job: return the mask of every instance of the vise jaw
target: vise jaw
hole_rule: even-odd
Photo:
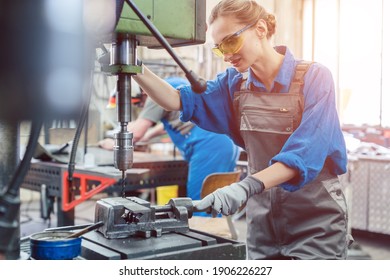
[[[164,233],[170,232],[183,233],[189,231],[188,219],[192,217],[193,205],[191,198],[173,198],[166,205],[160,206],[151,206],[150,202],[141,199],[137,197],[117,197],[101,199],[97,202],[95,210],[95,222],[103,221],[104,225],[100,227],[97,231],[101,232],[106,238],[111,239],[126,238],[132,236],[140,236],[146,238],[153,236],[159,237]]]

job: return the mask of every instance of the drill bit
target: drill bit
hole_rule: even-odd
[[[125,176],[125,172],[126,171],[122,170],[122,196],[124,199],[126,195],[125,194],[125,178],[126,180]]]

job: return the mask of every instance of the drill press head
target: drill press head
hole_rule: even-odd
[[[206,0],[166,0],[162,1],[148,0],[131,0],[156,27],[159,31],[167,40],[171,46],[175,47],[202,44],[206,41]],[[99,10],[91,13],[90,17],[100,17],[92,21],[94,30],[99,29],[102,41],[109,43],[116,39],[116,35],[121,34],[131,34],[135,36],[139,46],[145,46],[151,48],[160,48],[161,46],[157,39],[151,33],[136,14],[124,0],[99,0],[87,0],[92,3],[88,5],[90,9]]]

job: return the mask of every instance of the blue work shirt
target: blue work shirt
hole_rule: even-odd
[[[288,182],[281,185],[285,190],[294,191],[315,179],[322,169],[326,160],[328,159],[330,170],[333,174],[338,175],[345,173],[347,164],[347,156],[345,143],[339,121],[335,103],[335,90],[332,75],[328,68],[318,63],[313,63],[305,75],[305,84],[303,89],[304,99],[304,109],[300,125],[290,136],[279,153],[272,158],[269,163],[281,162],[299,172],[299,180],[294,180],[294,183]],[[216,78],[207,82],[207,90],[201,94],[197,94],[192,91],[190,86],[179,87],[182,106],[181,121],[191,121],[204,129],[215,132],[227,134],[238,145],[245,149],[240,133],[239,127],[233,106],[233,93],[239,90],[242,79],[242,74],[232,67],[228,67],[226,71],[218,74]],[[280,46],[275,48],[279,53],[284,54],[284,60],[270,92],[287,93],[298,62],[287,47]],[[249,68],[247,84],[251,83],[257,91],[267,92],[266,86],[257,79]]]

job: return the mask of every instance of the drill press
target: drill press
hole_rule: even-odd
[[[134,198],[126,197],[125,192],[126,170],[132,168],[133,158],[132,132],[127,130],[127,126],[131,119],[131,76],[142,72],[142,66],[137,57],[136,46],[146,46],[152,48],[165,47],[183,70],[190,82],[197,90],[201,90],[203,85],[193,72],[188,70],[174,52],[171,46],[180,46],[204,43],[206,27],[205,16],[205,1],[187,0],[168,0],[163,2],[155,1],[150,6],[150,1],[127,1],[117,1],[117,24],[113,33],[106,37],[115,40],[111,42],[110,63],[102,66],[102,71],[117,76],[117,119],[120,125],[119,131],[114,134],[114,166],[122,172],[122,197],[112,198],[98,202],[95,211],[95,221],[103,221],[107,224],[100,230],[106,238],[121,238],[129,236],[133,232],[145,232],[154,231],[188,230],[188,216],[178,211],[168,211],[176,214],[174,218],[156,219],[155,212],[161,213],[161,209],[145,206],[145,202],[133,202]],[[140,221],[126,218],[140,215],[144,217]],[[181,209],[176,205],[173,209]],[[163,37],[159,30],[168,38]],[[140,207],[145,210],[138,212]],[[140,10],[135,4],[139,4]],[[180,11],[180,15],[174,11]]]
[[[183,70],[193,86],[200,92],[205,83],[201,83],[194,73],[188,70],[172,50],[171,46],[180,46],[204,43],[206,27],[205,16],[205,0],[200,1],[190,0],[168,0],[163,3],[151,1],[117,1],[116,11],[121,11],[117,14],[118,20],[113,33],[114,41],[111,48],[110,65],[101,67],[103,71],[118,76],[117,85],[117,119],[120,125],[120,130],[114,134],[114,166],[122,172],[122,196],[125,197],[125,172],[132,167],[133,159],[132,133],[127,130],[127,125],[131,120],[131,76],[142,72],[142,67],[137,58],[136,46],[146,46],[152,48],[166,48],[171,55]],[[173,12],[178,10],[182,11],[179,15]]]
[[[133,163],[133,149],[132,142],[133,134],[127,130],[127,125],[131,120],[131,76],[142,71],[141,67],[136,65],[136,41],[134,36],[125,35],[123,36],[118,36],[117,42],[112,45],[111,56],[111,72],[118,74],[117,87],[117,118],[120,125],[120,130],[114,134],[115,145],[114,146],[114,166],[122,172],[122,196],[125,197],[125,174],[126,170],[131,168]],[[127,67],[130,65],[135,65],[131,67]]]

